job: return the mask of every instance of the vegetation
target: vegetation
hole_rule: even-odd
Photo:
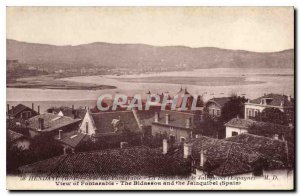
[[[255,117],[253,119],[257,121],[267,122],[272,123],[283,125],[288,125],[288,120],[286,115],[278,109],[276,108],[267,108],[265,109]]]
[[[225,128],[224,124],[233,118],[235,118],[238,116],[242,118],[244,117],[244,103],[248,100],[244,97],[241,97],[233,94],[232,96],[231,94],[230,100],[226,103],[225,104],[222,109],[221,116],[219,117],[213,117],[209,115],[209,113],[208,108],[204,108],[203,120],[200,126],[201,128],[201,134],[207,136],[221,139],[225,137]]]
[[[21,166],[50,158],[56,156],[63,154],[63,149],[59,143],[51,137],[46,135],[40,135],[36,136],[32,139],[30,144],[29,149],[25,150],[21,148],[14,145],[10,142],[7,142],[7,173],[10,174],[16,173],[17,168]]]

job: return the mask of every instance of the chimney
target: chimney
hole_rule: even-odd
[[[32,103],[32,110],[34,110],[34,103]]]
[[[72,110],[74,110],[74,105],[72,105]]]
[[[236,118],[239,119],[239,115],[238,113]]]
[[[284,105],[284,101],[282,99],[280,105],[282,108]]]
[[[192,145],[190,144],[185,143],[184,146],[184,158],[187,158],[191,156],[192,149]]]
[[[167,124],[168,126],[170,118],[170,114],[166,114],[165,119],[166,120],[165,124]]]
[[[201,149],[200,154],[200,167],[204,167],[205,161],[206,163],[206,159],[205,152],[202,150],[204,149]]]
[[[120,148],[124,148],[128,147],[128,142],[120,142]]]
[[[40,114],[40,106],[38,104],[38,114]]]
[[[187,118],[186,121],[186,128],[190,128],[191,126],[191,118]]]
[[[155,117],[154,122],[158,122],[159,118],[159,113],[157,112],[155,112]]]
[[[167,154],[169,149],[169,144],[167,139],[163,139],[163,154]]]
[[[39,118],[38,120],[39,126],[37,127],[41,130],[45,129],[44,128],[44,119],[43,118]]]
[[[59,130],[59,132],[58,139],[61,140],[61,132],[64,130]]]
[[[292,99],[290,94],[288,97],[288,101],[291,102],[291,98]]]

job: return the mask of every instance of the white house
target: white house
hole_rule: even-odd
[[[276,108],[280,110],[280,111],[284,113],[288,113],[293,112],[294,108],[294,99],[289,96],[277,94],[267,94],[263,96],[253,100],[249,100],[245,105],[245,119],[247,119],[258,116],[264,109],[269,108]]]

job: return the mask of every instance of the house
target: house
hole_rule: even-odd
[[[150,148],[143,146],[129,147],[125,147],[87,152],[73,153],[67,154],[19,167],[18,170],[21,174],[38,175],[52,177],[73,177],[77,178],[94,179],[100,178],[104,176],[132,176],[136,175],[141,176],[180,176],[201,175],[205,174],[211,177],[230,176],[261,176],[275,173],[281,176],[292,176],[294,165],[294,153],[291,146],[286,142],[249,134],[242,134],[235,137],[221,140],[202,136],[191,139],[184,144],[174,148],[170,148],[167,138],[163,140],[163,148]]]
[[[37,113],[34,109],[34,105],[32,102],[32,108],[30,108],[22,104],[18,104],[17,106],[12,106],[11,110],[8,103],[7,106],[7,111],[8,118],[12,118],[23,119],[25,120],[35,116],[39,114],[40,110],[40,108],[38,105],[38,111]]]
[[[30,136],[33,137],[36,135],[43,134],[47,134],[53,136],[53,137],[59,134],[60,131],[64,132],[63,133],[75,130],[79,129],[78,128],[78,126],[81,121],[81,119],[74,119],[70,117],[62,116],[61,116],[57,114],[47,113],[43,113],[45,114],[38,115],[29,119],[26,121],[26,125],[29,130]]]
[[[83,119],[84,115],[85,117],[86,109],[82,108],[74,108],[74,105],[72,105],[72,107],[63,106],[59,107],[52,107],[48,109],[47,110],[48,113],[58,114],[58,115],[63,116],[72,117],[70,118],[77,119],[75,118]]]
[[[131,147],[87,152],[83,152],[63,155],[28,165],[23,166],[18,169],[22,174],[39,175],[44,175],[50,177],[69,177],[91,179],[96,179],[105,176],[127,176],[125,175],[133,176],[135,175],[140,176],[185,175],[189,175],[190,171],[190,165],[185,159],[176,159],[172,156],[162,154],[161,149],[152,149],[145,146],[140,146],[136,147]]]
[[[15,132],[11,130],[7,130],[7,143],[9,144],[10,148],[16,147],[22,149],[22,150],[26,150],[29,149],[30,143],[30,139],[24,135],[20,133]]]
[[[217,98],[213,98],[207,101],[206,106],[205,106],[208,113],[211,117],[220,117],[222,112],[222,108],[224,107],[226,103],[230,101],[230,97],[221,97]]]
[[[288,148],[287,142],[250,134],[240,134],[240,135],[226,139],[221,140],[202,136],[197,138],[193,138],[184,145],[184,158],[191,157],[192,161],[192,172],[196,175],[201,175],[205,174],[209,176],[262,176],[268,174],[274,175],[275,173],[284,177],[291,175],[294,167],[294,153],[289,149],[294,147]]]
[[[201,115],[199,115],[187,112],[173,111],[163,111],[159,112],[156,112],[155,115],[154,120],[152,123],[152,135],[170,139],[172,142],[177,143],[183,142],[192,137],[193,131],[198,127],[199,129],[199,124],[201,121]]]
[[[254,134],[269,137],[286,140],[284,139],[288,136],[293,135],[293,131],[292,127],[280,125],[272,123],[263,122],[251,120],[252,119],[246,119],[234,118],[229,121],[229,122],[225,123],[226,131],[226,138],[238,135],[243,133],[247,133],[250,132]]]
[[[174,97],[177,97],[176,106],[176,110],[180,110],[178,111],[185,110],[185,111],[187,110],[189,111],[193,107],[193,102],[197,103],[194,106],[196,106],[199,111],[202,112],[203,110],[203,105],[200,96],[197,96],[197,100],[193,100],[196,98],[194,96],[190,94],[187,90],[187,88],[183,89],[182,86],[179,91]],[[186,103],[185,101],[186,98]]]
[[[85,142],[89,142],[90,140],[90,136],[89,138],[87,134],[84,134],[75,130],[77,131],[66,132],[62,134],[60,130],[59,134],[54,137],[55,141],[56,140],[63,146],[64,154],[71,153],[75,153],[80,146]]]
[[[123,133],[129,132],[134,133],[141,133],[141,127],[140,127],[136,118],[133,112],[134,111],[124,111],[104,112],[92,113],[88,110],[85,115],[79,128],[79,132],[83,134],[87,134],[88,136],[92,137],[93,140],[96,140],[101,137],[108,136],[117,136]]]
[[[249,101],[245,103],[245,119],[254,118],[254,117],[258,117],[263,110],[267,108],[272,108],[280,110],[282,112],[287,115],[289,122],[293,121],[294,115],[294,99],[290,96],[282,95],[278,94],[274,94],[270,93],[272,94],[265,94],[264,96],[251,100],[247,100]]]

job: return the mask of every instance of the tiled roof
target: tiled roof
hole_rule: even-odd
[[[203,137],[193,139],[188,142],[192,145],[192,157],[196,160],[200,160],[200,154],[201,150],[203,150],[208,162],[212,165],[212,173],[219,176],[225,176],[244,173],[250,172],[254,170],[254,163],[260,159],[260,154],[241,144],[236,143],[223,140],[220,140],[202,136]]]
[[[33,173],[35,174],[40,173],[47,174],[54,177],[65,177],[88,178],[92,177],[94,178],[109,175],[109,176],[128,175],[141,175],[145,176],[150,175],[181,175],[188,174],[190,170],[187,164],[186,166],[184,161],[176,161],[170,156],[166,156],[162,154],[161,150],[157,149],[152,149],[143,146],[137,147],[118,149],[113,149],[98,151],[77,153],[75,154],[65,155],[21,167],[18,170],[24,173]]]
[[[62,134],[61,139],[58,139],[58,135],[54,137],[56,138],[55,139],[62,143],[74,148],[76,148],[81,142],[86,140],[90,138],[87,135],[77,131],[72,131],[70,132],[64,133],[60,133]]]
[[[251,100],[250,99],[250,103],[259,104],[261,103],[261,99],[265,98],[269,98],[273,100],[267,105],[276,106],[281,106],[281,103],[283,103],[283,106],[286,107],[294,107],[294,100],[292,97],[290,102],[288,99],[288,96],[284,95],[276,94],[271,94],[273,93],[269,94],[268,94],[258,98]]]
[[[62,127],[64,127],[71,124],[76,123],[81,121],[81,119],[72,119],[71,117],[61,116],[60,116],[56,114],[49,113],[45,113],[31,118],[27,120],[28,124],[28,126],[30,129],[37,130],[39,129],[39,118],[44,119],[44,129],[41,131],[50,131],[58,129]]]
[[[73,118],[78,118],[83,119],[84,116],[86,112],[86,109],[82,108],[72,109],[74,108],[63,106],[59,107],[53,107],[48,109],[47,111],[50,111],[55,112],[57,115],[60,111],[64,114],[62,115]],[[52,112],[48,112],[50,113]]]
[[[242,128],[247,129],[255,123],[255,121],[250,119],[242,119],[238,118],[234,118],[232,119],[224,125],[227,127],[231,127]]]
[[[37,114],[37,112],[26,106],[22,104],[18,104],[18,105],[9,110],[8,113],[9,115],[14,116],[18,115],[18,114],[26,109],[27,109],[31,110]]]
[[[156,124],[160,124],[162,125],[175,127],[184,128],[186,127],[186,119],[191,118],[191,128],[195,128],[195,123],[200,119],[197,119],[199,116],[192,113],[176,111],[168,110],[163,111],[159,112],[159,118],[158,123],[154,123]],[[167,125],[165,124],[166,120],[166,114],[168,114],[170,115],[169,124]]]
[[[230,102],[230,97],[221,97],[217,98],[213,98],[207,101],[207,105],[208,104],[211,102],[213,102],[217,104],[222,108],[229,100]]]
[[[272,123],[267,122],[255,121],[250,119],[246,119],[234,118],[225,124],[225,126],[232,127],[243,128],[247,129],[249,128],[253,128],[257,130],[269,129],[271,131],[269,132],[274,132],[274,134],[284,133],[290,131],[291,129],[290,127]]]
[[[11,142],[13,142],[17,140],[25,137],[25,136],[19,133],[9,130],[8,129],[7,134],[8,140]]]
[[[287,144],[286,142],[265,137],[251,134],[241,134],[233,137],[227,138],[226,137],[226,141],[234,142],[242,144],[247,147],[261,154],[263,158],[267,161],[268,166],[267,164],[268,169],[286,168],[287,167],[292,164],[293,164],[294,155],[293,150],[294,148],[292,144]],[[289,161],[287,161],[287,157],[289,157]]]
[[[152,109],[154,110],[137,110],[137,115],[139,119],[140,120],[142,125],[147,126],[151,126],[153,121],[154,121],[155,112],[159,112],[160,111],[156,110]]]
[[[139,131],[139,127],[135,118],[132,111],[118,111],[114,112],[107,112],[91,113],[91,115],[93,119],[97,130],[96,131],[96,136],[99,134],[114,132],[112,122],[114,119],[119,119],[124,122],[125,126],[128,130],[132,132],[136,132]]]

